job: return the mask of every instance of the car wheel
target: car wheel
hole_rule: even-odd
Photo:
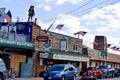
[[[62,80],[65,80],[65,76],[64,77],[63,75]]]
[[[76,76],[73,76],[73,80],[76,80]]]
[[[0,80],[4,80],[3,76],[1,74],[0,76]]]

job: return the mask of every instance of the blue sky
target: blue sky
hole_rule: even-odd
[[[37,24],[41,26],[42,29],[47,29],[51,23],[55,20],[55,22],[50,31],[53,31],[58,33],[67,35],[75,37],[78,37],[73,34],[74,33],[80,31],[86,31],[87,33],[84,37],[80,36],[81,39],[83,39],[83,44],[88,46],[91,47],[90,42],[91,44],[94,40],[95,35],[99,35],[106,36],[107,38],[107,42],[110,44],[116,45],[116,46],[120,47],[120,35],[119,37],[120,31],[120,0],[0,0],[0,8],[6,8],[6,13],[9,9],[11,11],[13,20],[11,21],[15,22],[17,17],[19,17],[21,22],[22,20],[23,22],[27,21],[28,15],[28,10],[31,5],[34,5],[35,9],[35,14],[34,18],[37,18]],[[64,24],[62,30],[58,30],[55,28],[57,24]],[[115,53],[119,53],[120,55],[120,51]]]

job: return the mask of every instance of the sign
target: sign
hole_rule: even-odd
[[[39,53],[39,57],[42,58],[48,58],[48,54],[43,53]]]
[[[35,46],[34,43],[30,42],[23,42],[17,41],[6,39],[0,38],[0,46],[12,47],[16,48],[29,49],[34,50]]]
[[[107,51],[106,50],[102,50],[101,52],[101,56],[107,56]]]
[[[37,41],[42,42],[48,42],[49,37],[48,36],[38,35],[36,38]]]
[[[78,61],[84,61],[88,62],[89,60],[89,58],[85,57],[78,56],[66,55],[58,54],[54,54],[53,57],[53,59],[65,60]]]

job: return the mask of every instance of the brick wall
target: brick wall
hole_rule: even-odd
[[[99,60],[104,61],[113,62],[120,63],[120,62],[119,58],[120,60],[120,55],[115,54],[111,53],[109,53],[107,54],[107,58],[103,58],[101,55],[99,58],[100,52],[101,51],[90,49],[88,49],[88,53],[91,58],[89,59],[94,60]]]

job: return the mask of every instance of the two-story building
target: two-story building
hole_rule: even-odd
[[[32,31],[33,23],[31,22],[14,22],[9,25],[7,24],[9,23],[4,22],[0,22],[0,57],[5,61],[6,65],[9,70],[11,69],[15,72],[17,77],[32,76],[33,74],[33,55],[35,47],[34,43],[32,41]]]
[[[46,32],[46,31],[41,29],[40,26],[34,25],[33,30],[33,40],[35,44],[34,62],[34,76],[39,76],[40,74],[41,73],[46,70],[46,68],[50,66],[50,65],[57,64],[66,64],[70,63],[81,69],[82,68],[87,68],[85,67],[89,66],[89,56],[82,53],[82,46],[83,40],[78,38],[76,38],[62,34],[56,33],[50,31]]]

